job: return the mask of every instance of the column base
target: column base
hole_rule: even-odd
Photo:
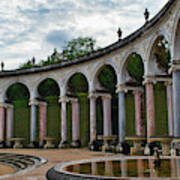
[[[119,143],[116,147],[116,153],[122,153],[123,152],[123,148],[121,143]]]
[[[0,143],[0,148],[5,148],[5,143],[6,142],[2,141]]]
[[[99,145],[97,140],[95,140],[89,143],[89,150],[94,151],[99,151],[99,149],[100,145]]]
[[[37,148],[38,147],[37,142],[30,142],[30,145],[29,143],[28,148]]]
[[[144,155],[150,155],[150,151],[149,144],[146,144],[145,148],[144,149]]]
[[[39,143],[39,147],[42,148],[44,147],[45,142],[44,141],[40,141]]]
[[[68,148],[69,147],[69,143],[66,141],[61,141],[58,147],[58,148],[63,149]]]
[[[44,143],[44,148],[47,149],[55,148],[55,145],[51,142],[53,141],[47,141],[45,145]]]
[[[73,141],[71,144],[71,147],[74,148],[80,148],[81,147],[81,143],[80,140],[75,140],[77,141]]]

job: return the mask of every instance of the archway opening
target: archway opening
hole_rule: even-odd
[[[154,65],[150,67],[155,69],[153,73],[156,79],[157,79],[157,83],[154,86],[154,97],[155,115],[155,135],[168,135],[168,117],[167,98],[167,91],[165,83],[166,81],[166,77],[171,78],[172,77],[168,75],[169,64],[171,59],[171,56],[169,48],[169,44],[165,37],[163,36],[159,36],[154,42],[154,43],[151,50],[150,58],[151,64],[153,64]],[[158,80],[162,78],[164,78],[164,80]]]
[[[40,102],[41,100],[47,103],[46,110],[46,135],[50,137],[54,137],[56,140],[55,144],[57,145],[59,142],[61,128],[60,130],[60,106],[58,100],[59,102],[60,89],[57,83],[54,79],[48,78],[44,80],[38,85],[37,90],[40,97]],[[37,136],[39,136],[39,116],[36,117],[38,117],[37,120]],[[38,116],[40,114],[39,111],[40,110],[38,106],[37,113]]]
[[[143,61],[140,55],[134,52],[135,53],[130,54],[126,61],[124,71],[125,84],[127,87],[128,91],[125,96],[125,100],[126,118],[126,136],[138,135],[137,132],[135,113],[136,113],[135,100],[135,93],[136,91],[141,92],[141,117],[142,124],[146,123],[145,122],[145,114],[144,110],[145,98],[145,92],[143,84],[144,77],[144,66]]]
[[[13,119],[13,136],[16,137],[21,137],[25,138],[25,145],[29,143],[30,131],[30,109],[28,105],[30,96],[30,93],[28,89],[24,84],[20,83],[16,83],[14,84],[13,84],[7,89],[6,94],[7,102],[8,102],[12,103],[14,108]]]
[[[112,134],[118,134],[118,97],[116,93],[117,77],[116,73],[114,69],[111,65],[106,65],[102,67],[98,70],[97,77],[98,82],[100,85],[100,87],[97,86],[97,92],[100,91],[98,92],[108,93],[110,96],[111,94],[111,116],[112,130]],[[104,127],[103,120],[103,105],[102,98],[98,97],[96,101],[96,108],[97,114],[96,112],[97,126],[97,134],[103,134],[103,125]]]
[[[79,107],[79,118],[80,124],[79,122],[80,130],[80,136],[81,146],[88,146],[89,140],[89,131],[90,127],[89,116],[89,110],[88,93],[88,89],[89,87],[87,79],[82,73],[74,73],[69,79],[67,83],[67,96],[78,99]],[[72,104],[70,103],[68,103],[67,108],[67,134],[68,142],[71,142],[72,140]]]

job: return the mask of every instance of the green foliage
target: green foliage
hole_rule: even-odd
[[[20,66],[20,69],[25,69],[39,66],[43,66],[58,63],[60,63],[65,60],[70,60],[78,57],[83,56],[90,53],[94,50],[96,50],[95,45],[96,41],[93,38],[89,37],[80,37],[78,38],[72,39],[71,41],[67,42],[63,49],[61,53],[58,52],[56,48],[55,48],[53,52],[49,57],[48,55],[47,60],[41,60],[39,64],[35,65],[35,59],[33,56],[32,60],[28,60],[27,62]]]
[[[42,81],[38,87],[38,92],[42,97],[51,96],[59,96],[60,92],[60,90],[58,84],[52,79],[47,79],[43,81],[43,83]]]
[[[155,134],[158,135],[168,135],[168,114],[167,103],[166,88],[164,84],[162,83],[156,83],[158,84],[154,85],[154,94],[155,110]]]
[[[134,96],[133,94],[129,92],[129,93],[126,94],[126,105],[125,103],[126,111],[126,136],[130,136],[135,135],[136,130],[135,127],[136,127],[135,124],[135,107],[134,100]]]
[[[111,66],[108,65],[104,67],[98,75],[98,79],[102,86],[106,88],[111,92],[114,93],[112,92],[116,92],[115,91],[117,80],[116,74],[114,70]]]
[[[6,93],[8,100],[14,101],[15,100],[20,100],[29,99],[29,96],[30,98],[29,92],[26,86],[20,83],[16,83],[16,84],[11,85],[8,89]]]
[[[143,80],[144,71],[144,67],[141,57],[137,54],[133,53],[135,54],[132,54],[129,58],[129,60],[127,66],[127,70],[130,76],[136,80],[141,83]]]
[[[83,37],[85,38],[80,37],[75,39],[74,39],[66,43],[68,44],[63,48],[63,53],[65,60],[68,60],[76,58],[80,56],[86,55],[87,54],[91,52],[92,52],[92,45],[93,47],[96,41],[90,37]]]
[[[68,87],[70,91],[75,93],[80,92],[88,92],[88,83],[86,77],[80,73],[77,73],[73,75],[70,79],[68,83]]]
[[[154,55],[158,64],[158,67],[163,70],[163,71],[168,72],[170,59],[171,58],[167,40],[162,36],[160,36],[157,40],[154,45]]]

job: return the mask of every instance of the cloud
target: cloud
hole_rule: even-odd
[[[144,24],[144,18],[143,14],[146,7],[151,11],[151,17],[157,13],[168,0],[161,0],[157,1],[149,0],[95,0],[88,1],[84,0],[28,0],[23,1],[21,0],[14,0],[10,3],[5,0],[1,0],[0,5],[0,49],[1,59],[6,60],[6,68],[9,69],[17,67],[28,59],[35,55],[37,59],[46,59],[47,56],[51,54],[54,48],[61,50],[64,45],[64,42],[80,36],[86,37],[87,36],[91,36],[97,40],[97,45],[103,47],[117,40],[117,34],[116,32],[119,26],[123,31],[123,36],[126,36],[131,33]]]

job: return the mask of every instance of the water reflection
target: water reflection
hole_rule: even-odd
[[[118,161],[119,160],[109,161],[111,160],[106,161],[92,162],[85,163],[72,165],[66,167],[65,170],[71,172],[83,174],[87,174],[94,175],[112,177],[141,177],[139,178],[146,177],[150,177],[154,178],[161,177],[173,177],[175,178],[180,177],[180,160],[172,158],[173,159],[162,159],[161,162],[161,166],[159,167],[155,166],[154,161],[154,159],[126,159]]]

